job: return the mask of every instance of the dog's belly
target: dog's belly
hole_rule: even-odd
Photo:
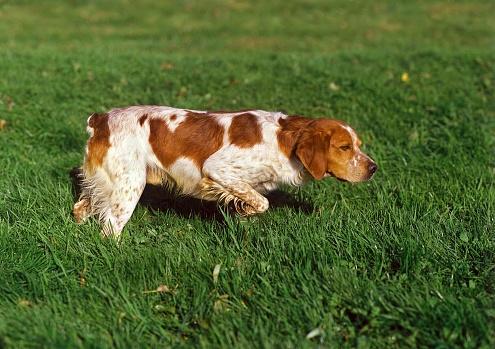
[[[166,169],[163,170],[166,174],[166,180],[181,193],[187,195],[198,196],[200,190],[199,189],[198,185],[202,177],[201,173],[196,163],[189,159],[185,158],[179,158],[170,166]]]
[[[275,175],[273,166],[268,159],[267,150],[263,147],[256,146],[244,149],[231,145],[220,150],[208,158],[203,165],[203,172],[204,176],[208,177],[223,185],[229,186],[241,182],[248,184],[256,190],[260,189],[266,191],[263,186],[259,186],[260,183],[268,182],[272,182]]]

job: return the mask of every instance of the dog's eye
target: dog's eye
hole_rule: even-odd
[[[346,146],[341,146],[340,149],[344,151],[346,151],[350,149],[350,146],[348,145],[344,145]]]

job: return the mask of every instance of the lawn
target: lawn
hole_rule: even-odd
[[[0,1],[0,348],[149,348],[160,347],[247,348],[495,348],[495,22],[493,1],[316,1],[200,1],[102,0]],[[213,205],[170,195],[160,188],[149,187],[118,242],[101,238],[97,221],[77,226],[70,214],[77,190],[69,173],[82,164],[86,138],[86,119],[90,114],[132,104],[156,104],[195,109],[224,110],[258,108],[308,116],[338,118],[355,127],[363,141],[363,150],[375,159],[380,169],[370,183],[353,184],[327,179],[299,188],[283,188],[269,196],[272,207],[265,214],[247,219],[224,212]]]

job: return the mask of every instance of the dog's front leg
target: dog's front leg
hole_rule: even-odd
[[[236,211],[243,216],[248,216],[265,212],[269,206],[268,200],[262,195],[255,190],[248,184],[240,181],[230,185],[223,185],[209,178],[205,177],[200,181],[200,187],[203,194],[203,198],[209,200],[217,200],[222,201],[226,204],[233,201]]]

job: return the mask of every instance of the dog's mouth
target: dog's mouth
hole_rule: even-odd
[[[325,173],[325,177],[333,177],[342,182],[348,182],[348,180],[341,178],[340,178],[336,176],[331,172],[326,171],[328,172]]]

